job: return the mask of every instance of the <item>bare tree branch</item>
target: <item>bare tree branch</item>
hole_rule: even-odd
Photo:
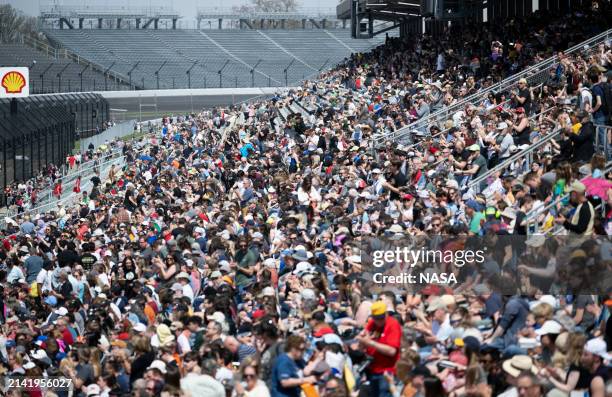
[[[36,31],[36,19],[33,17],[28,17],[19,12],[11,6],[7,4],[3,5],[0,5],[0,42],[5,43],[15,42],[18,38],[19,34],[34,34]]]
[[[256,12],[289,12],[296,11],[299,6],[299,0],[251,0],[253,7]]]

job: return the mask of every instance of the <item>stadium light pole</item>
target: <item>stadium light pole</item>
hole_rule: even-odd
[[[230,61],[231,60],[226,60],[226,61],[219,71],[218,70],[219,78],[219,87],[222,88],[222,72]]]
[[[164,61],[159,68],[155,72],[156,79],[157,83],[157,88],[159,91],[159,73],[163,67],[164,67],[167,62],[168,61]]]
[[[295,59],[291,59],[293,60],[287,66],[284,70],[285,84],[285,86],[288,86],[288,71],[291,66],[292,66],[295,61]]]
[[[44,91],[44,76],[49,69],[54,65],[54,63],[50,63],[48,67],[40,74],[41,84],[41,89],[43,93]]]
[[[110,63],[112,64],[104,71],[105,92],[107,89],[107,75],[110,70],[115,64],[115,62]]]
[[[58,91],[61,91],[61,78],[63,73],[71,64],[72,63],[67,63],[57,74],[56,76],[58,77]]]
[[[191,66],[186,72],[188,79],[188,88],[191,89],[191,71],[198,63],[198,61],[195,61]]]
[[[250,71],[251,75],[252,87],[255,87],[255,81],[254,74],[257,67],[262,61],[261,59],[259,60],[258,60],[256,64],[252,67]]]
[[[80,84],[80,90],[82,93],[83,89],[83,74],[90,66],[90,64],[88,64],[79,72]]]
[[[132,87],[132,73],[138,66],[140,62],[141,61],[137,61],[134,65],[127,73],[127,74],[129,78],[129,84],[130,90]]]

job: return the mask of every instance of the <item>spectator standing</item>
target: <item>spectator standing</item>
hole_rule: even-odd
[[[396,365],[399,358],[401,338],[402,332],[400,323],[392,316],[388,315],[386,304],[380,300],[372,304],[371,309],[371,317],[362,333],[356,338],[366,350],[366,354],[373,358],[368,368],[368,377],[373,395],[384,397],[391,397],[391,393],[387,376],[396,374]]]
[[[593,206],[585,195],[586,187],[581,181],[574,181],[570,186],[568,190],[570,194],[570,201],[577,206],[570,220],[561,214],[557,218],[557,223],[562,224],[565,229],[569,230],[571,234],[589,236],[593,234],[593,228],[595,215],[595,211]]]
[[[581,125],[580,129],[577,134],[571,134],[570,139],[573,144],[573,160],[582,163],[586,163],[590,161],[594,154],[595,146],[595,129],[593,123],[590,119],[590,115],[585,111],[581,111],[576,115]]]

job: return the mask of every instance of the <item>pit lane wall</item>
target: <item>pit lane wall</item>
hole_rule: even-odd
[[[109,102],[111,118],[117,122],[132,120],[143,121],[157,118],[167,115],[175,115],[198,112],[203,109],[218,106],[227,106],[262,97],[270,97],[287,91],[292,87],[255,87],[253,88],[226,88],[192,89],[147,90],[137,91],[102,91],[97,93]]]

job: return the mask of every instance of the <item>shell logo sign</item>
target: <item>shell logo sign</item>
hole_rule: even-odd
[[[25,97],[29,96],[29,69],[26,67],[2,67],[0,70],[0,98],[10,98]]]

